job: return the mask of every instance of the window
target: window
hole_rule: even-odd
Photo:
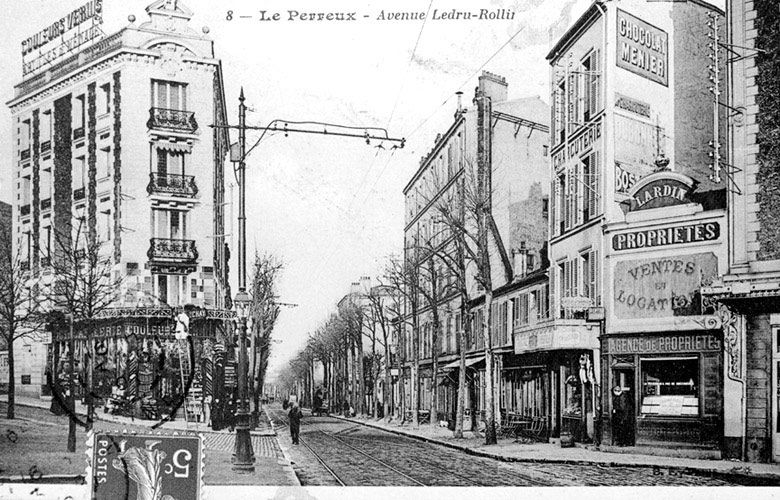
[[[573,312],[567,307],[565,307],[565,299],[569,297],[575,297],[579,296],[578,277],[578,259],[561,261],[557,267],[558,281],[560,289],[560,297],[563,301],[560,305],[560,317],[563,319],[569,319],[573,318]]]
[[[99,176],[105,177],[109,177],[112,172],[112,162],[111,147],[106,146],[100,149],[97,156],[98,164],[97,168]]]
[[[111,87],[110,83],[106,83],[102,85],[101,84],[100,88],[98,108],[98,114],[103,114],[111,112]]]
[[[74,190],[83,188],[85,186],[86,164],[84,155],[79,157],[75,158],[72,164],[72,185]]]
[[[187,230],[186,225],[186,212],[173,210],[152,209],[152,223],[154,230],[155,237],[167,239],[186,239]]]
[[[185,161],[185,157],[183,152],[174,152],[161,149],[157,149],[157,173],[162,177],[163,177],[169,174],[180,175],[184,175]]]
[[[547,284],[532,292],[532,296],[535,309],[535,317],[537,321],[549,318],[549,285]]]
[[[22,125],[19,131],[19,146],[21,151],[29,150],[31,141],[31,124],[30,119],[22,120]]]
[[[584,182],[583,199],[583,223],[597,216],[600,212],[600,193],[599,170],[600,166],[598,152],[592,152],[581,158],[582,166],[582,174]]]
[[[41,239],[40,243],[42,256],[44,261],[45,259],[47,262],[51,255],[52,251],[51,246],[52,234],[52,230],[51,226],[45,226],[41,228]]]
[[[494,346],[499,346],[507,344],[507,326],[508,302],[505,301],[499,304],[493,304],[491,308],[491,338]]]
[[[41,114],[40,125],[40,140],[42,144],[48,141],[51,141],[52,135],[52,114],[51,110],[47,110]]]
[[[74,138],[79,139],[77,138],[83,137],[83,128],[85,124],[85,97],[82,93],[82,95],[76,97],[75,100],[72,112],[72,126],[74,130]],[[79,137],[77,130],[82,129]]]
[[[167,305],[174,306],[181,305],[186,301],[188,296],[187,292],[187,281],[185,276],[171,275],[156,275],[156,297]]]
[[[699,417],[699,360],[695,357],[687,358],[641,359],[642,385],[642,394],[641,413],[646,415]]]
[[[552,132],[553,146],[561,143],[565,140],[566,134],[566,111],[565,107],[566,99],[566,82],[564,78],[560,78],[559,82],[555,87],[551,101],[553,103],[552,110],[552,118],[553,128]]]
[[[50,199],[52,194],[52,175],[51,170],[47,169],[40,170],[40,196],[41,200]]]
[[[582,295],[590,298],[593,306],[600,305],[599,275],[598,268],[598,252],[594,250],[590,249],[580,255],[582,274]]]
[[[584,77],[584,95],[585,99],[584,106],[584,121],[587,122],[593,118],[601,109],[601,73],[600,50],[595,49],[584,59],[582,65]]]
[[[29,205],[31,202],[31,180],[29,176],[22,177],[21,190],[21,205]]]
[[[158,80],[152,80],[152,107],[175,110],[179,110],[183,111],[187,110],[186,91],[187,85],[182,83]]]
[[[109,210],[100,211],[100,215],[98,221],[98,241],[102,242],[111,241],[111,212],[109,208]]]
[[[513,300],[513,323],[515,327],[526,325],[529,323],[529,295],[524,293]]]

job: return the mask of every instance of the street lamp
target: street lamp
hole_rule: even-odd
[[[246,349],[247,341],[247,323],[251,302],[251,298],[244,289],[240,289],[233,300],[238,318],[239,341],[238,374],[237,378],[238,386],[238,408],[235,416],[236,424],[236,434],[232,470],[239,472],[254,472],[254,456],[250,434],[250,415],[248,407],[247,382],[247,374],[248,362]]]
[[[246,190],[245,171],[246,144],[245,129],[246,110],[244,94],[242,87],[239,99],[239,163],[238,167],[239,189],[239,247],[238,258],[239,262],[238,291],[234,299],[238,319],[239,335],[238,384],[239,400],[235,420],[236,436],[232,469],[237,472],[248,473],[254,472],[254,456],[250,434],[250,414],[248,408],[247,387],[248,362],[246,349],[247,341],[247,320],[252,299],[246,291],[246,235],[245,194]]]

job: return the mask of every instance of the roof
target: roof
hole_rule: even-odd
[[[599,0],[595,0],[592,4],[563,35],[555,44],[545,58],[551,60],[557,57],[580,33],[588,27],[600,17],[602,12],[600,7],[604,4]]]

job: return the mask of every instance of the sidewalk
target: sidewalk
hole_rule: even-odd
[[[498,444],[488,446],[484,444],[484,437],[465,431],[463,440],[452,438],[452,431],[441,427],[431,428],[427,423],[415,429],[408,423],[402,426],[397,421],[388,423],[359,417],[348,418],[335,415],[330,416],[345,420],[438,444],[463,451],[470,454],[510,462],[542,462],[580,464],[596,464],[604,466],[626,466],[655,467],[701,475],[732,475],[753,477],[780,481],[780,464],[751,463],[738,461],[693,459],[632,453],[612,453],[600,450],[594,446],[579,445],[573,448],[561,448],[559,444],[543,443],[524,444],[515,442],[511,439],[499,439]]]
[[[205,460],[206,464],[204,482],[209,485],[299,486],[300,483],[283,451],[266,413],[262,411],[259,428],[251,432],[255,457],[255,472],[251,474],[237,474],[231,470],[232,447],[235,433],[228,430],[213,431],[204,423],[188,423],[179,418],[172,422],[166,422],[156,429],[150,428],[158,422],[150,420],[143,420],[103,413],[102,408],[96,408],[96,425],[99,430],[99,422],[107,422],[123,425],[140,432],[139,428],[148,428],[149,432],[171,431],[204,433]],[[48,411],[52,402],[48,399],[41,399],[16,395],[16,405],[43,409]],[[86,418],[86,406],[76,401],[76,413],[82,419]],[[20,418],[20,421],[29,420],[28,424],[37,424],[36,420]]]

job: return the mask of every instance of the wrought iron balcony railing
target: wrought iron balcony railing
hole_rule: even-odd
[[[41,141],[40,148],[41,152],[46,152],[50,150],[51,148],[51,140]]]
[[[74,140],[77,140],[85,137],[85,128],[83,127],[78,127],[73,130],[73,136]]]
[[[25,204],[20,207],[20,212],[22,216],[25,216],[30,214],[30,210],[31,208],[30,204]]]
[[[180,239],[150,238],[150,247],[147,253],[148,258],[152,261],[162,261],[184,263],[193,262],[197,260],[198,254],[194,240]]]
[[[186,197],[193,197],[197,195],[198,189],[193,175],[165,174],[153,173],[150,173],[150,181],[147,187],[148,194],[163,194]]]
[[[73,196],[74,201],[81,200],[85,198],[85,187],[74,189]]]
[[[25,161],[30,159],[31,154],[31,150],[29,148],[21,150],[20,155],[22,161]]]
[[[161,129],[193,133],[199,128],[194,116],[194,112],[170,109],[152,107],[150,110],[150,116],[146,126],[151,129]]]
[[[40,203],[41,209],[42,210],[47,210],[51,208],[51,199],[50,197],[48,198],[42,199]]]

